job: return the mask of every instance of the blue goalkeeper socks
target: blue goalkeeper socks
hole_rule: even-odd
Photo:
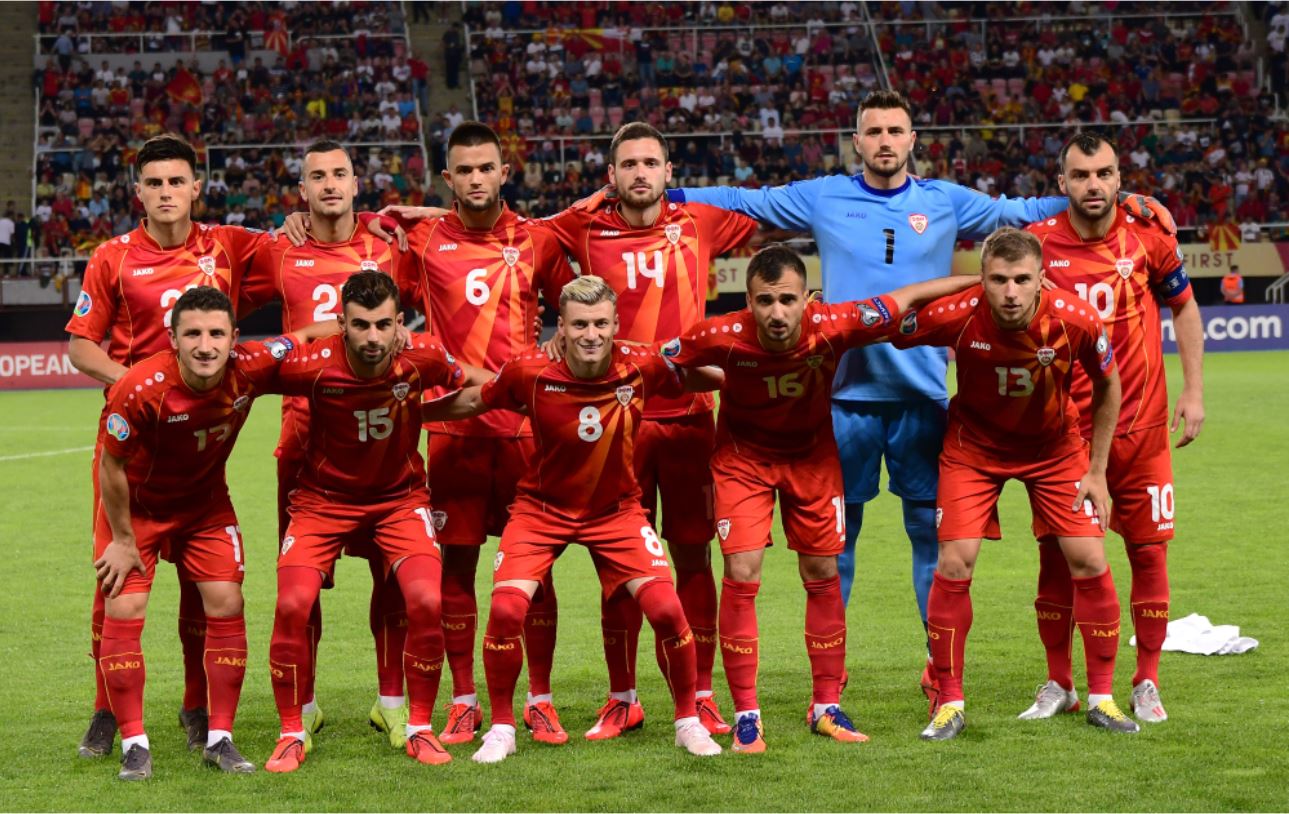
[[[910,541],[912,550],[912,581],[921,618],[925,626],[927,617],[927,603],[938,558],[938,542],[935,521],[935,503],[931,501],[919,501],[903,500],[904,525]]]
[[[845,545],[843,551],[838,557],[837,563],[840,579],[840,586],[843,602],[848,605],[855,572],[855,556],[857,539],[863,523],[864,503],[845,503]]]

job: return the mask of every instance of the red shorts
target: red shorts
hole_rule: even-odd
[[[656,521],[660,493],[662,508],[661,536],[670,543],[702,545],[711,541],[714,531],[713,493],[710,459],[715,446],[715,423],[712,413],[706,412],[687,416],[659,420],[649,419],[642,421],[634,446],[634,468],[643,496],[641,502],[649,517]]]
[[[618,511],[583,521],[574,521],[543,512],[538,508],[517,503],[501,538],[499,550],[494,561],[494,583],[510,580],[542,580],[568,543],[579,543],[589,549],[606,597],[633,579],[651,577],[672,581],[665,550],[641,508],[633,503],[623,502]]]
[[[498,537],[505,527],[518,482],[535,460],[536,445],[532,436],[515,437],[461,436],[429,432],[427,436],[427,480],[434,509],[432,515],[439,542],[444,545],[481,546],[489,535]]]
[[[141,512],[132,514],[131,520],[139,553],[146,570],[146,575],[132,570],[125,580],[123,593],[148,593],[151,588],[158,558],[174,563],[181,580],[193,582],[243,582],[245,572],[243,545],[236,515],[230,502],[226,500],[173,514],[163,518],[155,518]],[[94,531],[94,561],[101,556],[114,537],[101,502],[96,508]]]
[[[334,564],[347,544],[357,541],[372,544],[376,553],[384,560],[386,577],[394,563],[411,556],[428,555],[439,559],[439,551],[432,524],[429,501],[423,494],[382,503],[355,505],[337,502],[303,488],[294,494],[290,522],[280,548],[277,567],[312,567],[330,577]]]
[[[1072,439],[1070,443],[1053,450],[1052,454],[1033,459],[1003,458],[978,447],[946,443],[940,459],[937,505],[937,528],[939,541],[986,538],[1001,539],[997,502],[1005,483],[1012,478],[1023,482],[1029,495],[1033,518],[1033,534],[1039,541],[1059,537],[1102,537],[1104,532],[1088,505],[1077,513],[1071,509],[1078,488],[1076,484],[1088,469],[1088,448],[1081,439]]]
[[[716,529],[722,553],[726,555],[759,549],[772,544],[771,535],[776,492],[789,550],[815,556],[835,556],[843,550],[845,540],[843,498],[844,491],[838,453],[834,442],[830,441],[798,459],[777,460],[734,449],[732,444],[721,445],[713,456],[711,467],[715,482]]]
[[[1161,425],[1114,437],[1111,446],[1107,472],[1109,489],[1113,502],[1109,527],[1128,541],[1135,543],[1152,543],[1170,540],[1174,537],[1174,490],[1168,427]]]
[[[283,396],[282,401],[282,419],[281,430],[275,455],[280,458],[294,458],[303,460],[309,432],[309,423],[310,415],[307,398],[300,396]]]

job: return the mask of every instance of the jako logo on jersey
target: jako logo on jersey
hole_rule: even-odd
[[[731,521],[726,518],[721,518],[716,525],[717,532],[721,539],[723,540],[727,539],[731,529]]]
[[[92,296],[87,292],[82,290],[78,297],[77,303],[74,309],[74,314],[79,317],[83,317],[89,314],[92,308]]]
[[[667,224],[664,228],[664,233],[669,242],[676,246],[682,234],[682,227],[678,224]]]
[[[620,230],[601,230],[600,235],[602,237],[615,237],[620,235]]]
[[[216,268],[216,260],[211,256],[207,255],[198,258],[197,263],[198,268],[204,273],[209,276],[214,276]]]
[[[865,303],[861,303],[859,306],[861,321],[865,326],[872,326],[881,321],[882,317],[874,308]]]
[[[1115,269],[1125,281],[1130,278],[1134,269],[1134,262],[1132,258],[1121,258],[1115,261]]]
[[[904,335],[910,335],[916,332],[917,328],[917,316],[916,311],[910,311],[901,320],[899,328],[899,332]]]
[[[324,387],[321,392],[325,395],[342,395],[345,389],[337,387]]]
[[[1055,359],[1056,355],[1055,349],[1051,347],[1045,346],[1036,350],[1036,357],[1040,364],[1045,367],[1050,365]]]
[[[544,388],[544,392],[551,392],[562,393],[566,392],[566,387],[561,385],[546,384]]]
[[[431,513],[431,518],[432,524],[435,530],[440,531],[443,529],[447,521],[447,512],[440,510],[433,510]]]
[[[908,222],[915,232],[920,235],[924,233],[928,225],[928,219],[926,215],[919,213],[913,213],[908,216]]]
[[[117,413],[111,413],[106,422],[106,431],[119,441],[124,441],[130,436],[130,428],[125,418]]]
[[[758,362],[750,360],[740,360],[736,362],[736,367],[754,368],[758,367]]]
[[[1060,260],[1051,260],[1048,265],[1051,268],[1068,268],[1071,264],[1070,260],[1066,259]]]
[[[360,261],[360,271],[379,271],[379,264],[373,260],[368,259]]]
[[[394,396],[398,401],[402,401],[406,398],[410,391],[410,384],[405,382],[394,384],[392,391]]]
[[[182,414],[172,415],[167,418],[167,423],[177,423],[187,421],[189,420],[189,414],[185,413]]]
[[[248,407],[251,401],[250,397],[246,395],[242,395],[235,399],[233,403],[233,408],[239,412],[244,412]]]
[[[284,556],[291,548],[294,544],[295,540],[294,536],[286,536],[281,543],[280,556]]]
[[[520,252],[518,248],[510,246],[502,248],[502,257],[507,266],[513,268],[519,260]]]
[[[312,259],[297,259],[293,265],[298,268],[303,268],[314,267],[316,261]]]
[[[459,248],[457,243],[444,243],[439,246],[438,251],[441,252],[455,251]]]
[[[988,343],[975,340],[970,343],[970,348],[985,351],[990,351],[992,346]]]
[[[154,274],[154,267],[144,267],[140,268],[134,269],[131,276],[134,277],[148,276]]]
[[[621,405],[626,406],[629,404],[634,396],[634,387],[630,385],[619,386],[615,391],[615,396]]]

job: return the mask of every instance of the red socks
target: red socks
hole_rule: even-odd
[[[245,620],[243,614],[233,617],[207,617],[204,662],[208,692],[207,708],[209,713],[209,729],[232,731],[246,670],[247,644]]]
[[[94,590],[91,618],[91,655],[94,662],[95,688],[95,696],[94,707],[95,711],[110,709],[110,705],[103,674],[99,668],[99,662],[105,615],[105,599],[100,587],[96,584]]]
[[[626,692],[636,688],[636,658],[639,635],[643,620],[641,609],[625,588],[620,588],[608,597],[601,597],[603,646],[608,671],[610,692]]]
[[[122,737],[134,737],[143,734],[143,700],[146,672],[140,640],[144,624],[144,619],[127,620],[105,617],[98,661],[98,668],[105,681],[107,697]]]
[[[1089,694],[1112,694],[1115,659],[1120,637],[1120,606],[1109,568],[1096,577],[1073,578],[1075,592],[1073,609],[1074,619],[1080,630],[1083,639]]]
[[[179,584],[180,588],[178,631],[183,653],[185,687],[182,707],[189,710],[201,707],[206,703],[207,692],[204,659],[206,636],[206,618],[201,594],[195,583],[181,580]]]
[[[1049,678],[1067,690],[1073,690],[1072,659],[1074,589],[1067,562],[1058,543],[1039,543],[1039,565],[1038,590],[1034,605],[1040,639],[1045,647]]]
[[[441,622],[441,606],[439,593],[442,577],[441,561],[436,557],[428,555],[414,555],[399,562],[396,571],[397,585],[405,600],[408,623],[407,634],[403,656],[403,671],[406,677],[409,712],[408,725],[429,726],[442,674],[444,643]]]
[[[717,640],[717,595],[713,571],[709,568],[696,571],[682,571],[678,569],[676,573],[676,591],[694,636],[697,659],[697,691],[711,691]]]
[[[963,662],[965,655],[965,642],[972,623],[973,615],[970,593],[971,579],[952,579],[942,576],[937,570],[934,574],[928,601],[927,627],[933,665],[937,675],[940,688],[939,702],[963,701]]]
[[[483,641],[483,661],[491,709],[491,721],[493,725],[502,724],[514,727],[516,723],[514,713],[514,692],[523,663],[522,633],[524,620],[531,602],[530,597],[523,591],[513,587],[502,587],[493,591],[488,622]]]
[[[408,628],[408,621],[402,593],[396,579],[386,577],[382,558],[371,558],[369,562],[373,583],[369,612],[369,624],[375,644],[379,694],[386,696],[400,696],[404,694],[403,654]]]
[[[551,573],[549,569],[532,601],[524,621],[524,643],[527,654],[529,679],[529,693],[535,696],[550,694],[558,614],[557,600]]]
[[[840,700],[840,684],[845,665],[846,643],[846,627],[845,608],[841,595],[839,575],[828,579],[803,581],[806,593],[805,642],[811,668],[813,687],[813,704],[838,704]]]
[[[278,568],[278,590],[273,633],[269,650],[269,666],[275,701],[281,720],[281,732],[298,732],[304,729],[301,717],[301,706],[310,699],[311,679],[314,669],[312,644],[309,638],[308,619],[321,590],[322,576],[316,569],[305,567]]]
[[[636,592],[635,599],[654,631],[656,658],[673,696],[676,719],[696,717],[696,669],[697,659],[693,636],[678,597],[671,583],[660,579],[653,579],[644,583]]]
[[[442,584],[442,622],[447,660],[452,674],[452,692],[455,697],[475,693],[473,651],[477,625],[477,605],[475,593],[474,574],[454,573],[444,573]]]
[[[1169,586],[1166,564],[1167,542],[1153,544],[1127,544],[1126,548],[1132,573],[1130,602],[1133,622],[1137,639],[1137,666],[1132,682],[1134,686],[1147,678],[1158,684],[1158,668],[1169,615]]]
[[[755,601],[760,585],[755,582],[739,582],[726,578],[722,582],[719,616],[719,637],[723,664],[736,713],[759,708],[757,696],[757,674],[759,647]]]

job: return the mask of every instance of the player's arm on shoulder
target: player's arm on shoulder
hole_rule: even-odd
[[[801,231],[812,231],[816,202],[826,178],[818,178],[774,187],[751,189],[723,186],[701,187],[687,187],[668,190],[668,199],[674,202],[690,202],[704,204],[740,213],[773,227]]]
[[[940,298],[953,296],[979,285],[980,279],[977,275],[950,275],[908,285],[894,290],[884,296],[894,301],[895,313],[901,314],[911,308],[917,308]]]
[[[984,296],[972,286],[961,292],[936,299],[920,307],[910,308],[902,313],[894,329],[889,335],[891,343],[898,348],[906,348],[916,346],[952,346],[975,310],[972,300]]]
[[[1121,191],[1116,202],[1130,215],[1143,222],[1150,224],[1165,235],[1171,237],[1175,237],[1177,231],[1175,222],[1170,212],[1162,202],[1152,196]]]
[[[716,366],[709,365],[700,367],[682,368],[677,368],[685,392],[707,392],[719,390],[724,385],[725,375],[723,369]]]
[[[490,407],[482,400],[482,385],[473,385],[455,391],[439,398],[421,404],[422,422],[434,422],[460,420],[473,417],[488,411]]]
[[[930,181],[947,194],[957,219],[959,236],[983,238],[1001,226],[1022,227],[1029,223],[1049,218],[1065,210],[1069,204],[1066,197],[1018,198],[1010,199],[1005,196],[994,198],[970,188],[946,181]]]
[[[118,596],[129,574],[134,569],[145,575],[146,570],[139,554],[131,520],[129,505],[129,485],[126,471],[127,459],[105,448],[100,455],[98,476],[104,512],[112,533],[112,540],[94,564],[102,589],[110,599]]]

